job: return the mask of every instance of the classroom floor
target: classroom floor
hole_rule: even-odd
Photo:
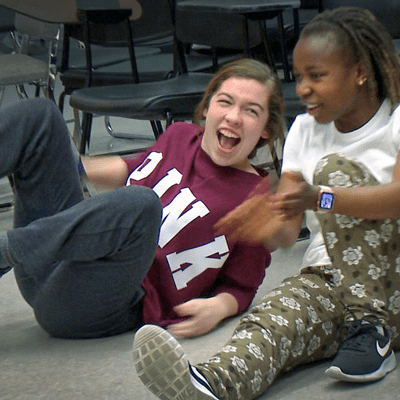
[[[37,325],[31,308],[25,303],[18,290],[12,271],[0,279],[0,400],[150,400],[155,398],[138,380],[132,361],[132,348],[133,334],[129,333],[115,337],[91,340],[71,340],[57,339],[50,336]],[[360,385],[336,382],[326,377],[323,372],[329,363],[324,362],[303,367],[282,376],[260,399],[279,400],[295,399],[300,400],[322,399],[327,400],[359,399],[368,400],[387,400],[400,399],[399,383],[400,377],[399,367],[378,383]],[[258,292],[255,301],[279,284],[282,278],[297,272],[308,240],[297,242],[291,250],[278,250],[273,255],[273,262],[267,271],[265,280]],[[213,332],[201,338],[180,341],[192,362],[203,361],[223,345],[230,336],[239,318],[232,318]],[[97,118],[93,130],[91,153],[100,153],[112,150],[129,149],[134,145],[130,140],[113,139],[106,132],[101,118]],[[149,123],[141,121],[116,120],[114,127],[117,131],[134,132],[152,136]],[[12,208],[0,212],[0,230],[12,229]],[[0,182],[0,203],[7,201],[12,197],[7,180],[3,178]],[[5,97],[2,107],[18,101],[14,89],[10,87],[6,89]],[[72,133],[73,127],[71,110],[67,106],[64,114]]]

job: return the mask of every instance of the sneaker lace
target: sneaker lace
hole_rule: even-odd
[[[378,332],[377,327],[381,324],[372,322],[368,319],[354,320],[350,325],[345,325],[340,328],[339,333],[340,334],[342,330],[347,328],[347,334],[343,342],[342,349],[352,350],[361,352],[369,348],[373,339],[386,342],[388,338]]]

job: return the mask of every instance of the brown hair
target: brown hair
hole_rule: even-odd
[[[204,112],[208,109],[211,98],[214,94],[221,86],[223,82],[232,77],[239,77],[249,79],[253,79],[263,84],[267,85],[270,89],[271,93],[269,101],[269,116],[266,128],[271,137],[268,139],[260,138],[254,150],[249,156],[250,159],[255,156],[256,150],[268,143],[272,146],[273,142],[279,138],[283,143],[285,126],[284,119],[284,102],[280,80],[272,71],[269,66],[253,59],[242,58],[224,65],[219,70],[211,80],[201,101],[195,111],[194,118],[194,122],[199,123],[204,117]]]
[[[300,40],[312,36],[327,36],[334,41],[337,46],[348,49],[355,63],[364,63],[368,76],[367,82],[372,98],[381,100],[388,98],[394,108],[400,100],[400,68],[399,57],[395,49],[390,35],[384,27],[371,12],[363,8],[351,7],[339,7],[319,14],[303,29],[300,35]]]

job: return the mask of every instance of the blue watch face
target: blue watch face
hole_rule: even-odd
[[[327,192],[323,192],[321,195],[319,207],[322,209],[329,210],[331,210],[333,206],[333,202],[334,196],[332,193]]]

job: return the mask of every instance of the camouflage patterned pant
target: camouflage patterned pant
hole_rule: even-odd
[[[256,398],[268,388],[281,372],[287,371],[301,364],[332,357],[339,347],[338,330],[351,316],[358,318],[371,313],[389,324],[396,346],[400,346],[400,337],[396,338],[396,327],[400,327],[400,252],[398,246],[400,242],[399,221],[374,221],[351,218],[340,215],[320,214],[318,216],[333,266],[308,267],[302,270],[299,275],[287,279],[277,288],[268,294],[241,319],[230,341],[213,357],[205,363],[196,366],[209,381],[218,398],[222,400],[242,399],[247,400]],[[324,157],[316,167],[314,183],[332,186],[344,186],[375,185],[376,181],[366,168],[353,160],[348,160],[336,154]]]

